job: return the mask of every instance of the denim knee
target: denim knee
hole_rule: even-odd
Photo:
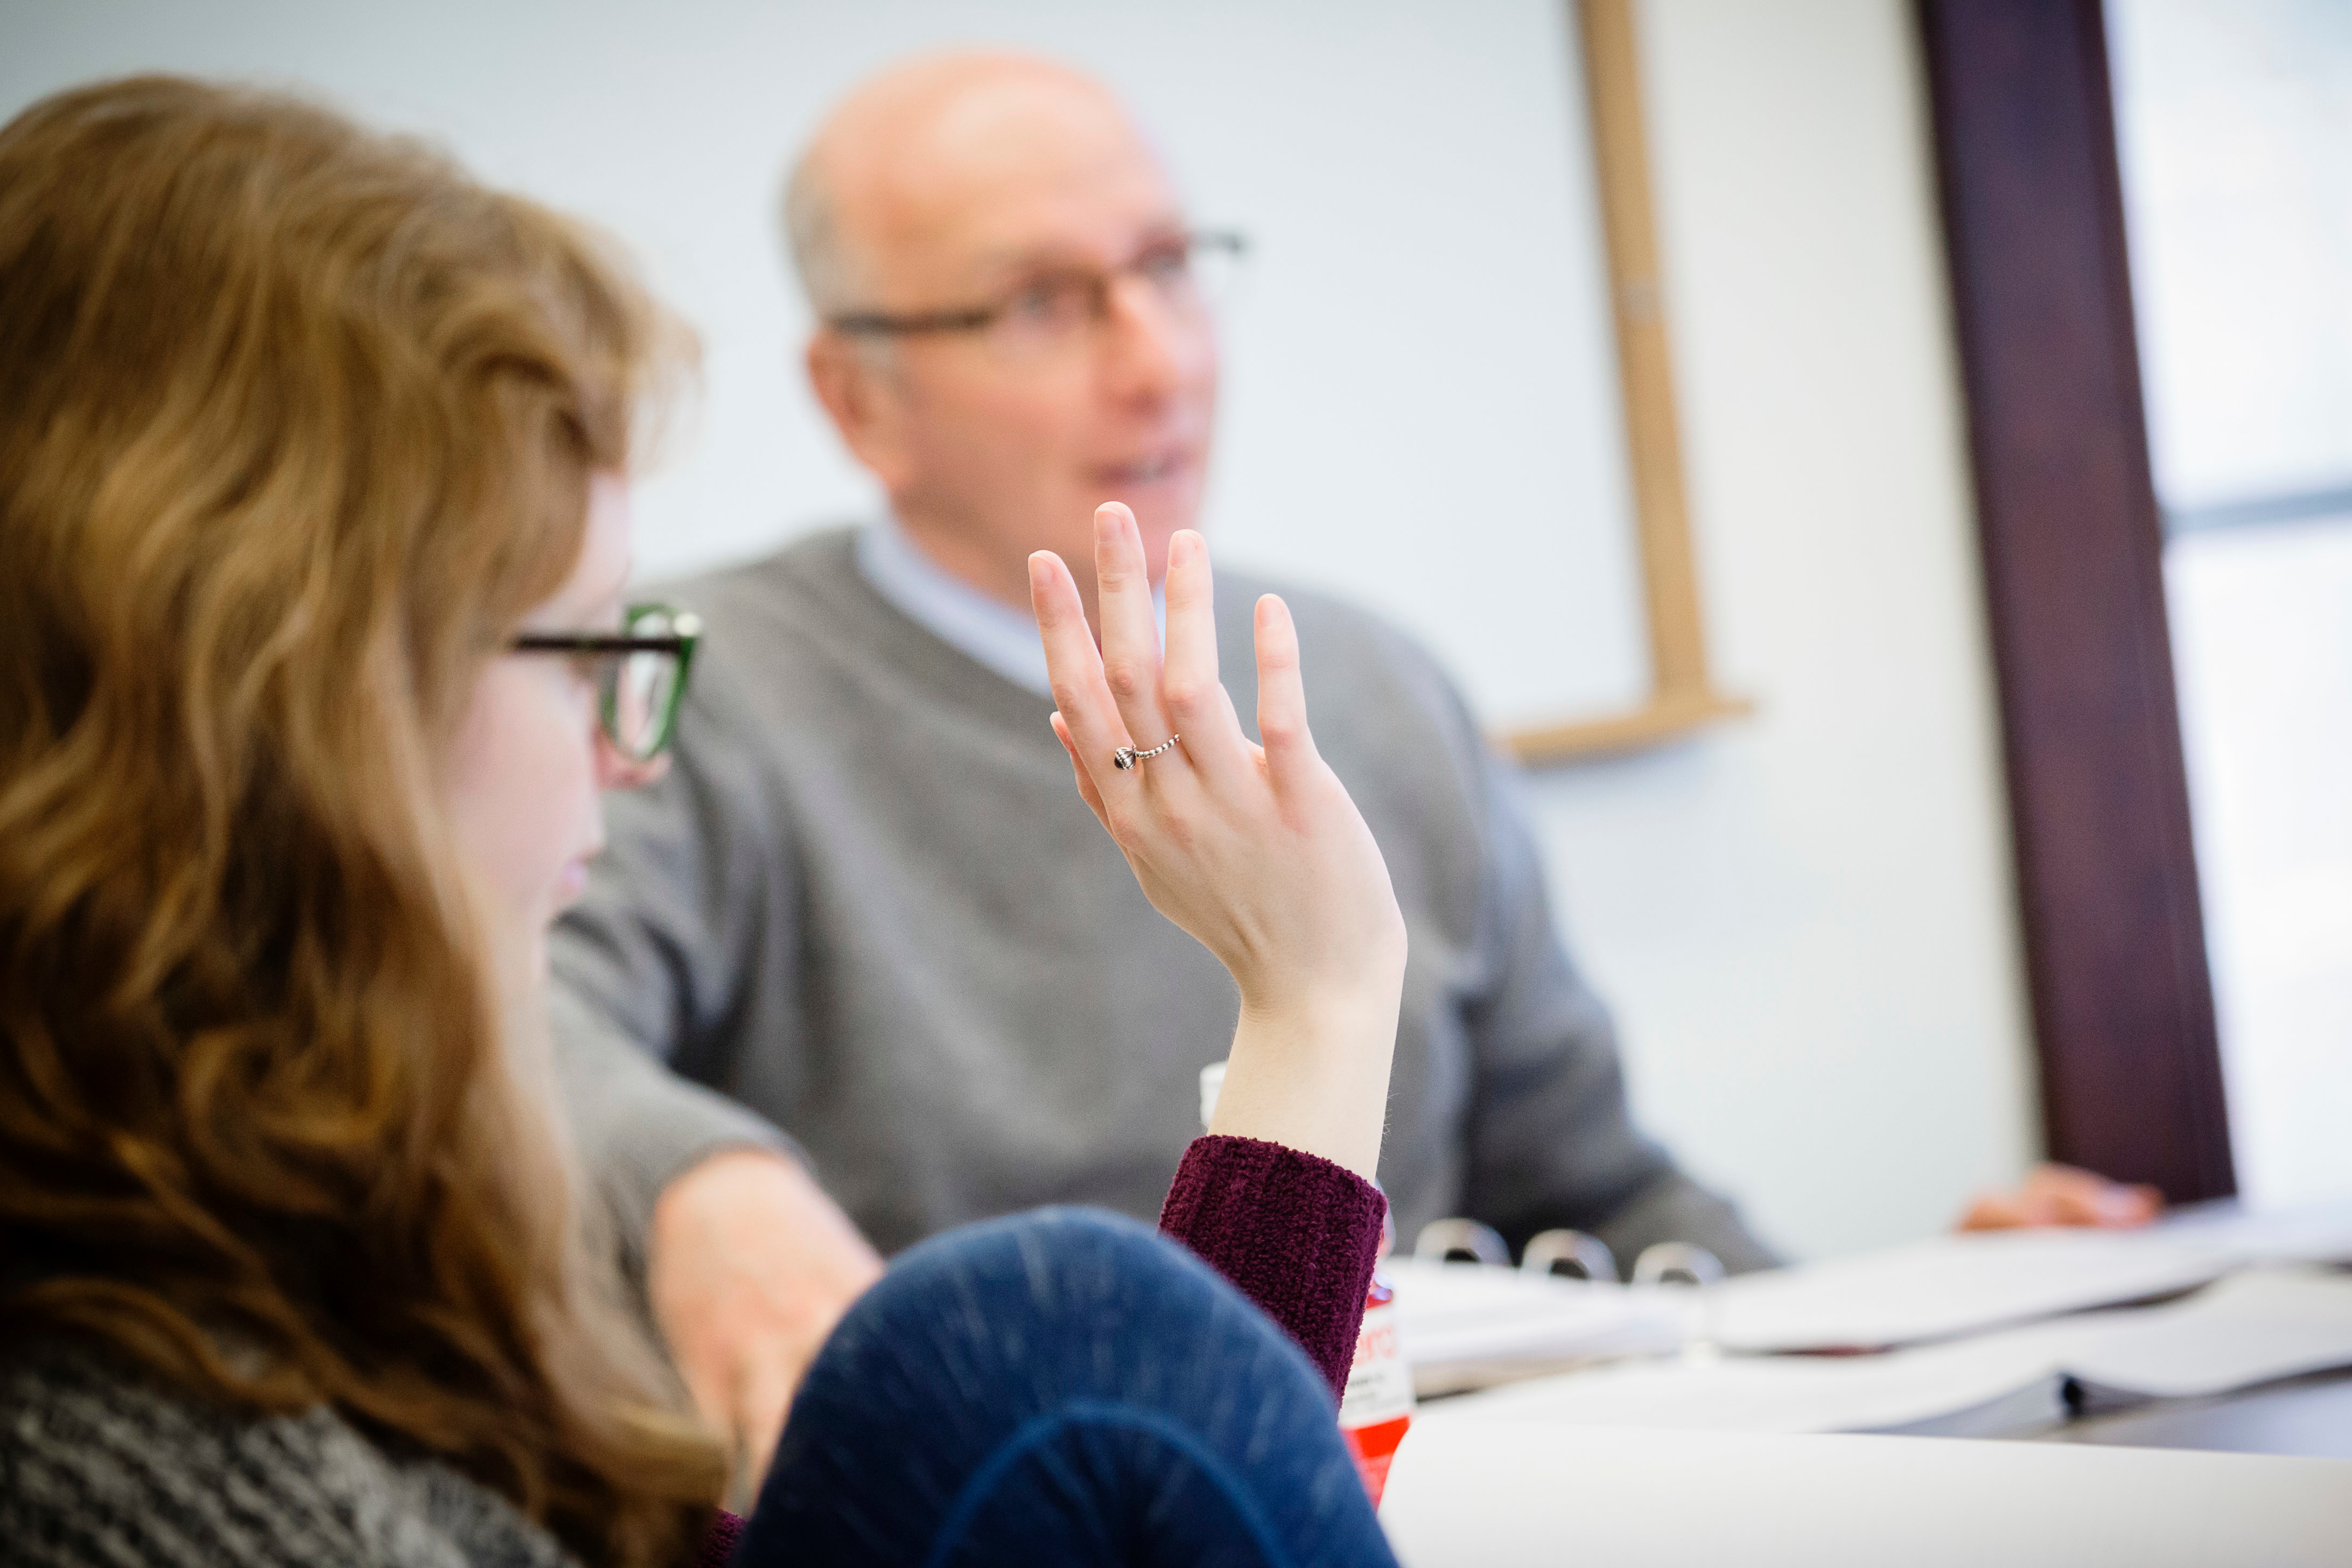
[[[1104,1209],[1055,1205],[975,1223],[930,1237],[898,1255],[875,1292],[920,1297],[938,1287],[938,1276],[978,1276],[997,1280],[1018,1276],[1043,1302],[1055,1285],[1097,1284],[1109,1278],[1186,1291],[1226,1289],[1225,1282],[1188,1249],[1144,1224]]]
[[[1043,1542],[1122,1539],[1142,1520],[1166,1553],[1137,1561],[1267,1563],[1381,1562],[1387,1554],[1334,1422],[1328,1389],[1301,1350],[1206,1263],[1147,1226],[1104,1212],[1048,1209],[961,1228],[908,1249],[836,1327],[798,1394],[746,1544],[806,1563],[926,1561],[934,1551],[953,1551],[957,1560],[1049,1563],[1126,1560],[1088,1547],[1045,1550]]]
[[[1201,1354],[1304,1357],[1291,1342],[1213,1269],[1180,1244],[1129,1218],[1096,1209],[1056,1206],[978,1223],[928,1239],[903,1253],[844,1320],[812,1377],[829,1361],[868,1384],[877,1366],[898,1365],[918,1342],[950,1370],[975,1371],[973,1360],[1022,1368],[1029,1391],[1044,1397],[1046,1384],[1085,1384],[1091,1392],[1142,1392],[1132,1385],[1169,1364],[1165,1356],[1132,1355],[1146,1342],[1192,1341]],[[1106,1361],[1127,1369],[1122,1377]]]

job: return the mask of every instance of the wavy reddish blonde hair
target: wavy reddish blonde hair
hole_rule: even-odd
[[[440,809],[442,764],[479,671],[579,554],[590,474],[626,464],[636,420],[691,344],[577,226],[471,181],[442,156],[285,97],[150,77],[53,96],[0,130],[0,1344],[91,1337],[174,1385],[240,1409],[287,1412],[326,1403],[387,1445],[436,1457],[505,1494],[590,1563],[651,1563],[688,1545],[722,1483],[720,1454],[682,1415],[635,1328],[598,1282],[536,1097],[527,1090]]]

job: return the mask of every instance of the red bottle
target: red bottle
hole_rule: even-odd
[[[1402,1352],[1392,1287],[1376,1270],[1368,1289],[1364,1320],[1339,1414],[1340,1428],[1371,1501],[1378,1508],[1393,1457],[1412,1421],[1415,1400],[1410,1368]]]

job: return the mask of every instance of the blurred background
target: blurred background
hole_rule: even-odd
[[[653,577],[752,555],[879,504],[815,410],[798,365],[808,321],[775,233],[780,175],[833,100],[885,61],[949,43],[1034,47],[1097,71],[1138,107],[1204,223],[1245,230],[1255,256],[1227,323],[1225,391],[1208,524],[1226,558],[1352,595],[1435,646],[1498,728],[1625,707],[1649,681],[1586,109],[1569,2],[945,0],[300,4],[287,0],[0,0],[0,117],[68,83],[161,68],[304,87],[372,122],[444,143],[481,175],[605,225],[705,339],[700,406],[640,500],[639,572]],[[1922,48],[1911,7],[1890,0],[1642,0],[1634,11],[1688,493],[1717,684],[1757,701],[1756,714],[1647,754],[1543,769],[1529,783],[1572,949],[1620,1017],[1636,1111],[1699,1176],[1738,1194],[1763,1234],[1799,1256],[1846,1251],[1941,1229],[1976,1188],[2011,1180],[2042,1151],[2033,1039]],[[2184,734],[2240,1186],[2261,1202],[2352,1193],[2352,5],[2312,0],[2111,0],[2106,16]]]

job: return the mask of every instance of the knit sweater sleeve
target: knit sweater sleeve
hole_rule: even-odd
[[[720,1510],[716,1515],[692,1562],[681,1568],[727,1568],[733,1559],[744,1531],[745,1520],[730,1512]]]
[[[1360,1325],[1370,1279],[1381,1247],[1386,1201],[1375,1186],[1333,1162],[1277,1144],[1244,1138],[1211,1135],[1196,1139],[1188,1149],[1162,1207],[1160,1229],[1198,1254],[1253,1300],[1307,1352],[1337,1395],[1344,1390]]]

